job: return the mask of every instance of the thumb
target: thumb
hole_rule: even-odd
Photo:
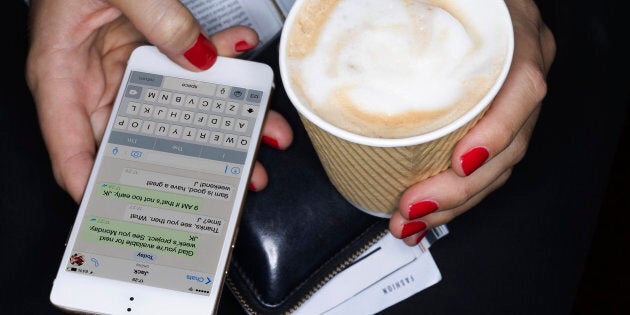
[[[203,33],[198,23],[189,10],[177,0],[144,1],[110,0],[110,3],[121,11],[142,34],[166,56],[184,68],[194,71],[205,70],[209,68],[215,63],[218,53],[215,46]]]

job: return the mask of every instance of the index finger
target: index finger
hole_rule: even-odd
[[[111,4],[119,9],[142,34],[165,55],[181,66],[192,71],[205,70],[211,67],[217,59],[218,51],[214,45],[203,33],[198,23],[188,9],[177,0],[143,1],[110,0]]]

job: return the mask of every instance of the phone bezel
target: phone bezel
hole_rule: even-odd
[[[135,49],[129,60],[111,113],[118,111],[131,71],[139,71],[231,86],[236,86],[263,91],[263,97],[260,104],[259,117],[254,124],[250,147],[246,156],[243,173],[234,197],[235,201],[229,222],[225,229],[226,236],[222,247],[213,285],[209,296],[205,296],[129,282],[79,274],[66,271],[66,267],[76,241],[79,229],[84,218],[87,204],[95,185],[96,177],[104,156],[105,144],[100,147],[82,200],[74,223],[50,295],[51,302],[58,307],[74,311],[87,311],[97,313],[166,313],[174,312],[188,314],[206,314],[216,309],[221,292],[240,216],[261,134],[262,126],[273,84],[274,73],[268,65],[241,59],[219,57],[214,65],[208,70],[200,72],[189,71],[177,65],[161,53],[153,46],[142,46]],[[108,143],[116,114],[112,114],[109,119],[102,143]]]

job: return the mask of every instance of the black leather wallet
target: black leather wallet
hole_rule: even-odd
[[[268,171],[270,183],[263,191],[248,194],[226,281],[226,285],[249,314],[284,314],[296,309],[320,287],[350,264],[355,258],[388,232],[388,220],[364,213],[350,204],[337,192],[328,179],[295,110],[287,98],[278,76],[276,76],[276,88],[270,106],[282,114],[290,123],[294,132],[294,143],[285,151],[279,151],[262,145],[257,158]],[[275,68],[277,75],[277,54],[272,53],[266,63]]]

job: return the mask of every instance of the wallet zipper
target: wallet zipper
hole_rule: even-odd
[[[326,276],[307,294],[297,303],[284,314],[290,314],[294,312],[318,290],[331,279],[336,275],[345,269],[359,256],[389,232],[389,229],[385,229],[373,237],[370,241],[366,242],[363,246],[353,253],[352,255]],[[232,288],[233,293],[240,303],[247,311],[248,314],[257,314],[245,300],[230,278],[228,276],[227,278],[228,283]]]

